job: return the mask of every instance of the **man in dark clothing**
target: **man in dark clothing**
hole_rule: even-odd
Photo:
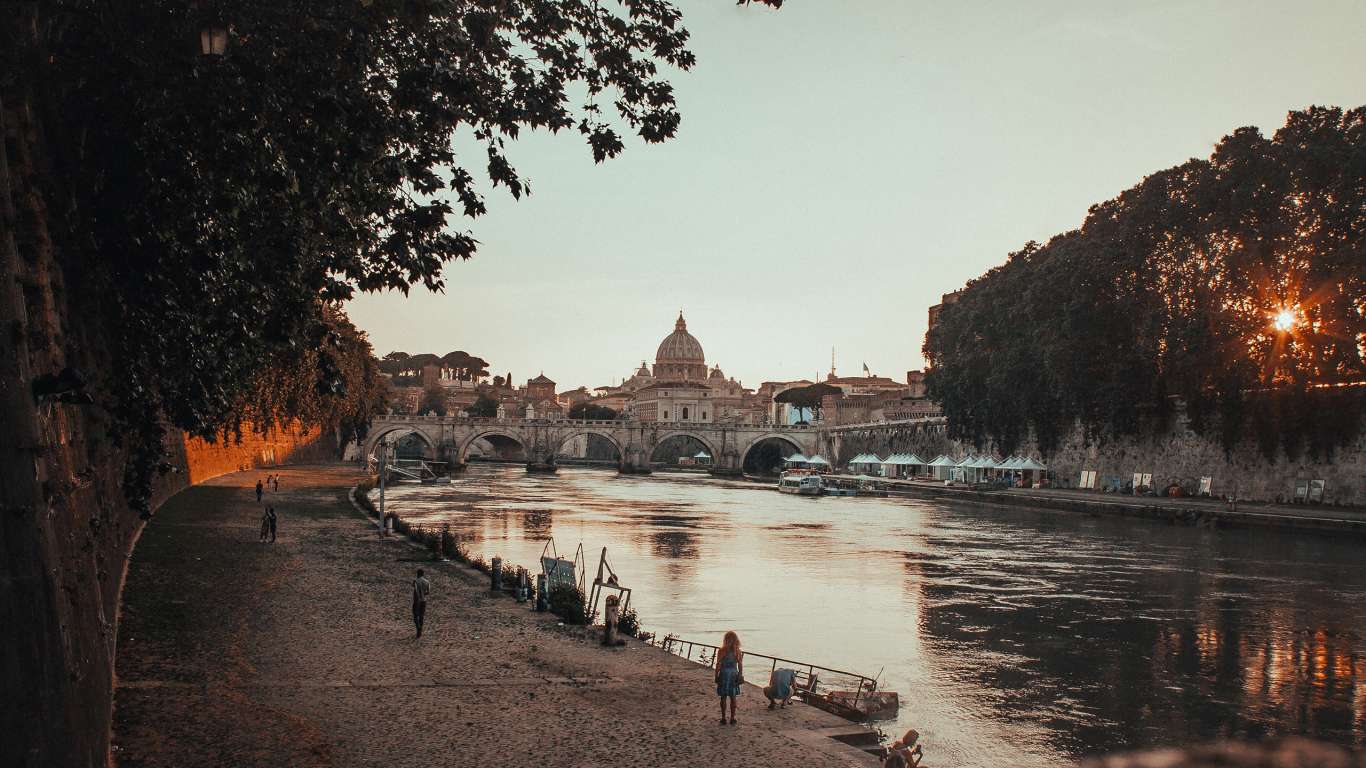
[[[270,540],[273,544],[276,540],[277,528],[277,514],[275,508],[272,506],[267,508],[267,517],[269,522]]]
[[[255,487],[256,497],[258,504],[262,499],[264,487],[262,482],[259,478]]]
[[[278,493],[279,487],[279,476],[277,473],[273,478],[273,491]]]
[[[430,592],[430,584],[425,578],[423,569],[418,569],[416,578],[413,583],[412,608],[413,618],[416,629],[416,637],[421,638],[425,616],[426,603]]]

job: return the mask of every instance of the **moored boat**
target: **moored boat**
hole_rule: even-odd
[[[809,470],[787,470],[780,474],[778,488],[779,492],[801,495],[818,496],[823,493],[823,487],[820,475]]]

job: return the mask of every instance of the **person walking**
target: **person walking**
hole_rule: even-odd
[[[735,714],[737,698],[740,693],[740,688],[743,683],[743,655],[738,635],[733,631],[727,631],[723,637],[722,645],[716,654],[716,670],[715,677],[717,694],[720,698],[721,717],[720,722],[723,726],[727,723],[726,710],[727,698],[730,703],[729,724],[736,724]]]
[[[271,524],[268,510],[263,513],[261,520],[260,537],[260,542],[266,542],[271,529]]]
[[[412,599],[412,611],[416,632],[416,637],[420,639],[423,630],[426,606],[430,591],[430,582],[425,578],[423,569],[418,569],[416,577],[413,582]]]
[[[259,504],[262,499],[264,488],[263,482],[259,479],[255,486],[256,499]]]
[[[269,506],[267,509],[267,515],[269,530],[270,542],[273,543],[276,541],[277,531],[277,512],[273,506]]]
[[[273,491],[278,493],[279,489],[279,475],[278,473],[273,476]]]

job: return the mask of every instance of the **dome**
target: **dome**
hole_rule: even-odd
[[[686,330],[686,324],[681,311],[674,331],[662,341],[657,350],[656,362],[692,362],[704,364],[705,359],[702,347],[699,341]]]
[[[718,379],[724,381],[725,377],[722,371],[719,367],[719,365],[715,365],[711,370],[709,377],[711,379]]]

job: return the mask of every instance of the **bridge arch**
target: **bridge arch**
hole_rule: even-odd
[[[594,435],[609,441],[617,452],[617,462],[624,462],[626,455],[625,449],[621,441],[611,430],[590,428],[574,428],[566,431],[556,436],[551,454],[554,458],[559,458],[564,447],[570,440],[583,435]]]
[[[752,438],[740,453],[740,467],[745,467],[751,452],[755,447],[768,440],[776,440],[784,443],[791,448],[793,453],[807,453],[813,449],[799,443],[792,435],[778,432],[768,432]]]
[[[461,465],[467,462],[469,449],[476,441],[492,437],[500,437],[516,443],[520,446],[525,456],[529,458],[531,454],[531,449],[525,436],[520,430],[503,428],[489,428],[491,429],[478,430],[459,444],[458,461]]]
[[[438,456],[438,446],[435,440],[421,429],[406,424],[398,424],[374,429],[367,435],[365,457],[372,456],[382,440],[386,438],[398,440],[411,435],[416,435],[424,444],[430,454],[429,458],[435,460]]]
[[[667,432],[659,436],[650,447],[647,459],[650,464],[655,463],[655,454],[660,447],[669,440],[676,437],[687,437],[695,440],[702,444],[715,461],[720,457],[714,443],[702,435],[690,430],[679,429]]]

